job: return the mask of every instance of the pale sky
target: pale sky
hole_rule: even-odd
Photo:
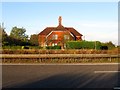
[[[2,20],[5,24],[6,31],[9,35],[11,30],[14,26],[20,27],[24,27],[27,31],[26,34],[30,35],[33,34],[37,34],[47,27],[56,27],[58,24],[58,17],[61,16],[62,16],[62,22],[63,26],[68,27],[72,27],[74,28],[84,36],[86,40],[91,41],[98,40],[96,41],[106,42],[111,41],[115,44],[118,44],[118,2],[2,2]]]

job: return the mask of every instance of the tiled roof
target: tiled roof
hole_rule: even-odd
[[[75,36],[82,36],[82,34],[81,34],[73,28],[71,27],[66,27],[62,26],[62,17],[60,15],[58,21],[59,21],[59,25],[56,27],[49,27],[45,28],[42,32],[39,33],[39,35],[47,35],[52,31],[68,31]]]
[[[65,29],[66,29],[76,36],[84,36],[78,32],[78,31],[71,27],[65,27]]]
[[[55,30],[55,27],[48,27],[46,28],[42,31],[38,34],[40,35],[48,35],[50,32]]]
[[[49,27],[45,28],[42,32],[39,33],[39,35],[47,35],[52,31],[68,31],[74,35],[77,36],[82,36],[82,34],[81,34],[73,28],[71,27],[62,27],[64,26],[60,27],[59,26],[57,27]]]

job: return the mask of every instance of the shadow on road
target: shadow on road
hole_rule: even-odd
[[[11,87],[14,88],[107,88],[111,89],[115,87],[117,82],[117,81],[114,80],[118,77],[115,76],[118,74],[115,74],[109,77],[105,77],[106,75],[107,74],[102,74],[96,75],[93,77],[92,77],[89,75],[81,74],[83,75],[75,74],[60,74],[62,75],[57,75],[51,76],[47,78],[41,80],[37,79],[39,80],[32,82],[24,83],[17,85]]]
[[[80,84],[83,84],[85,79],[86,80],[90,77],[88,77],[84,75],[67,74],[62,74],[60,75],[54,75],[44,79],[43,80],[39,80],[34,82],[30,82],[26,84],[22,85],[18,85],[17,87],[17,85],[13,87],[22,88],[74,88],[80,86]]]
[[[4,66],[3,69],[3,74],[2,72],[3,79],[2,77],[3,85],[3,89],[6,88],[42,88],[113,88],[119,85],[120,81],[120,74],[116,73],[94,73],[94,71],[109,70],[115,70],[119,67],[114,66],[110,67],[112,66],[39,66],[28,66],[24,65],[26,66]],[[119,69],[120,71],[120,68]]]

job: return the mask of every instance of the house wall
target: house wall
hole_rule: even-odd
[[[63,48],[64,48],[65,44],[66,41],[77,40],[82,40],[82,37],[81,39],[82,36],[75,36],[68,31],[52,31],[47,35],[38,35],[38,41],[40,46],[42,47],[46,46],[59,45]],[[69,36],[69,39],[65,39],[64,37],[65,35]],[[53,38],[54,35],[57,35],[57,39]]]
[[[38,35],[38,40],[39,46],[44,47],[45,45],[45,40],[46,36],[44,35]]]
[[[68,31],[54,31],[49,35],[47,37],[47,43],[50,47],[53,43],[54,44],[58,45],[63,46],[64,43],[69,40],[74,40],[74,37],[71,35],[70,34]],[[65,35],[66,35],[70,38],[69,39],[65,39],[64,36]],[[57,35],[57,39],[56,39],[52,36]]]

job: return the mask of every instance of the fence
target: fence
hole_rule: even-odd
[[[13,63],[11,62],[16,63],[74,63],[89,62],[119,62],[119,55],[102,54],[15,54],[17,55],[13,54],[14,55],[10,54],[2,54],[2,62],[5,63]]]

